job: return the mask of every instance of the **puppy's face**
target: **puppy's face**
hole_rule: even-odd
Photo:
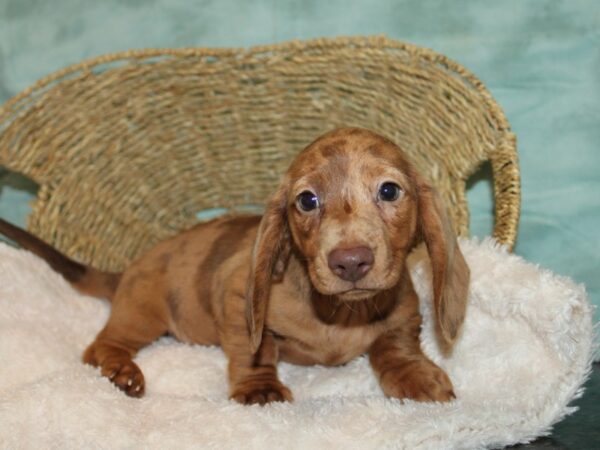
[[[323,294],[336,296],[346,301],[367,299],[381,291],[395,286],[404,272],[405,258],[413,246],[422,239],[425,243],[431,260],[433,290],[438,332],[444,353],[450,351],[464,319],[469,281],[469,269],[460,250],[443,204],[433,188],[417,173],[396,145],[368,130],[347,128],[327,133],[308,146],[293,162],[278,190],[269,202],[259,228],[252,256],[252,264],[246,296],[248,321],[253,351],[257,351],[261,342],[271,283],[285,273],[286,262],[292,249],[296,249],[301,260],[305,261],[311,282],[315,289]]]
[[[411,170],[397,146],[367,130],[347,129],[329,133],[314,142],[299,155],[288,171],[287,192],[287,218],[290,231],[296,247],[306,262],[311,281],[316,290],[325,295],[334,295],[348,301],[368,298],[397,284],[403,271],[405,259],[414,242],[417,225],[417,191]]]

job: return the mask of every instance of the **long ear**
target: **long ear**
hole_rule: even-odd
[[[256,353],[261,343],[265,319],[272,282],[282,277],[290,253],[291,245],[289,228],[287,223],[286,202],[287,190],[285,181],[267,205],[264,216],[261,221],[252,254],[251,272],[248,281],[246,296],[246,316],[250,335],[252,352]]]
[[[432,267],[434,302],[437,323],[436,330],[442,351],[446,354],[451,353],[455,341],[458,335],[465,316],[470,275],[470,270],[459,248],[456,237],[441,200],[435,190],[421,180],[418,184],[418,196],[419,226],[422,237],[426,244]]]

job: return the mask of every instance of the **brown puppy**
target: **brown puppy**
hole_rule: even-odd
[[[281,360],[299,364],[341,365],[366,352],[386,396],[427,401],[448,401],[454,397],[452,384],[446,374],[422,353],[419,342],[421,322],[417,299],[404,261],[415,245],[424,240],[431,258],[438,339],[443,351],[450,352],[464,318],[470,274],[440,200],[393,143],[369,131],[353,128],[331,131],[313,142],[294,160],[262,216],[230,216],[203,223],[160,244],[133,263],[121,274],[104,273],[74,262],[22,230],[0,221],[0,231],[46,259],[82,293],[105,297],[113,302],[109,321],[83,355],[85,362],[101,368],[101,373],[130,396],[142,396],[145,378],[133,359],[139,349],[167,333],[189,343],[221,345],[228,358],[230,397],[243,404],[292,400],[292,392],[277,379],[277,362]]]

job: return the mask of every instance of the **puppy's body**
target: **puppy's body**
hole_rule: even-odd
[[[163,242],[130,265],[122,274],[107,274],[76,264],[26,233],[0,221],[0,230],[46,259],[82,292],[110,298],[113,305],[108,323],[84,354],[84,361],[100,367],[102,373],[128,394],[136,397],[144,393],[144,378],[133,359],[139,349],[167,333],[185,342],[221,346],[229,358],[228,371],[231,397],[242,403],[261,403],[293,399],[290,391],[278,379],[276,366],[279,359],[297,364],[339,365],[367,352],[383,391],[391,397],[446,401],[454,396],[449,378],[420,351],[419,339],[421,320],[418,310],[418,301],[404,262],[409,252],[421,239],[426,242],[432,261],[440,343],[445,350],[450,349],[464,316],[469,273],[439,202],[393,144],[364,129],[335,130],[314,142],[295,160],[262,216],[228,216],[204,223]]]
[[[251,251],[261,216],[227,216],[204,223],[161,243],[131,265],[123,274],[112,304],[114,317],[131,316],[136,322],[139,312],[152,310],[162,326],[160,334],[169,333],[184,342],[206,345],[220,345],[235,329],[229,329],[225,312],[244,318],[246,281],[250,273]],[[296,256],[292,255],[281,282],[273,285],[266,323],[266,333],[272,335],[278,345],[280,359],[294,364],[311,365],[315,364],[332,365],[343,364],[366,352],[377,336],[386,329],[401,326],[419,310],[416,295],[405,295],[412,290],[410,278],[406,277],[403,295],[395,289],[384,292],[363,302],[352,304],[321,295],[312,288],[305,278],[305,268]],[[248,334],[244,326],[241,334]]]

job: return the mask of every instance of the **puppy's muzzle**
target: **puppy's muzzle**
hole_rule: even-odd
[[[328,265],[332,272],[340,278],[346,281],[350,281],[354,282],[363,278],[372,268],[374,261],[374,256],[371,249],[363,246],[352,248],[341,248],[335,249],[328,254]]]

